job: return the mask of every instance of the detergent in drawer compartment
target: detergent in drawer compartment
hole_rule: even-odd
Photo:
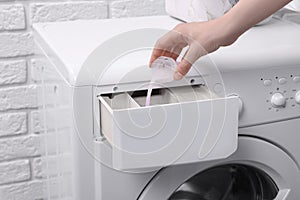
[[[238,110],[239,102],[238,97],[219,97],[203,86],[187,86],[183,87],[156,89],[153,93],[150,106],[145,106],[147,91],[138,91],[114,94],[109,94],[99,95],[100,115],[100,125],[102,134],[107,140],[112,149],[112,159],[114,168],[122,170],[163,167],[168,165],[189,163],[224,158],[232,154],[237,149],[238,121]]]

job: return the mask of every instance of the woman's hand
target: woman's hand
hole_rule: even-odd
[[[175,70],[174,77],[175,80],[180,80],[185,76],[195,61],[202,56],[215,51],[222,46],[226,46],[231,44],[238,39],[238,37],[250,28],[259,22],[265,19],[281,8],[288,4],[291,0],[245,0],[240,0],[232,9],[223,16],[217,19],[206,22],[198,22],[182,24],[178,25],[171,31],[158,40],[153,51],[150,61],[150,65],[156,59],[161,56],[167,56],[176,60],[184,47],[188,46],[188,49],[183,58]]]
[[[232,44],[236,40],[238,36],[232,35],[228,36],[226,33],[226,23],[221,18],[216,20],[206,22],[202,22],[184,23],[178,25],[172,30],[158,40],[155,46],[150,62],[150,64],[160,56],[167,56],[172,58],[175,60],[177,59],[183,49],[188,46],[188,49],[185,54],[181,61],[175,70],[174,77],[175,80],[179,80],[183,78],[188,72],[195,61],[202,56],[217,50],[219,47]]]

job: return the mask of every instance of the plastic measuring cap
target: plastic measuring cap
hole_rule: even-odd
[[[162,56],[158,58],[151,64],[152,79],[151,80],[152,83],[165,83],[170,82],[174,80],[173,77],[174,72],[177,65],[176,61],[170,57]]]

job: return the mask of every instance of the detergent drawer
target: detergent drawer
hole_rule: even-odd
[[[225,158],[231,155],[237,148],[239,99],[235,96],[229,97],[219,97],[203,86],[187,86],[174,88],[153,90],[150,106],[145,106],[146,96],[146,91],[141,91],[112,94],[99,95],[100,117],[100,125],[102,134],[107,140],[111,146],[112,152],[112,164],[115,169],[124,170],[165,167],[169,165],[191,163]]]

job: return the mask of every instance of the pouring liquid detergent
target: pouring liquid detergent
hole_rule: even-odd
[[[152,90],[155,84],[161,84],[173,81],[173,76],[175,68],[177,65],[176,61],[173,59],[168,57],[162,56],[161,56],[152,63],[150,67],[151,67],[152,76],[150,84],[149,83],[147,94],[145,106],[150,106]]]

